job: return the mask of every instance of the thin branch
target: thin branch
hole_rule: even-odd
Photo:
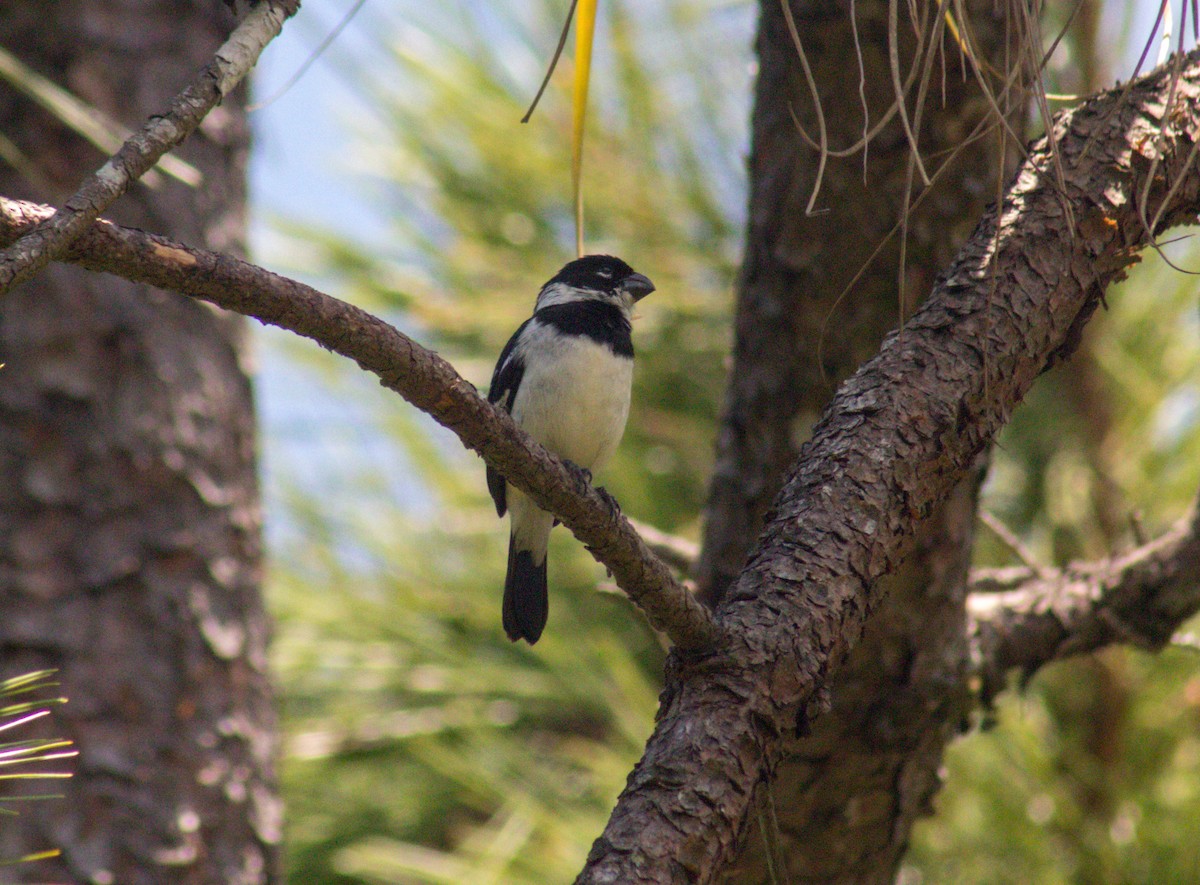
[[[92,223],[62,257],[91,270],[104,271],[195,297],[309,338],[379,376],[381,383],[436,419],[540,505],[555,514],[585,544],[654,625],[682,649],[710,648],[721,638],[709,611],[675,579],[669,567],[651,553],[630,524],[576,472],[532,440],[506,413],[492,406],[444,360],[375,316],[314,289],[226,255],[196,249],[100,219]],[[0,244],[11,242],[46,220],[54,211],[48,207],[0,198]]]
[[[782,12],[791,38],[802,66],[813,101],[814,111],[817,119],[819,138],[819,151],[818,166],[815,182],[805,212],[806,216],[812,216],[815,212],[814,208],[820,189],[828,156],[827,128],[819,91],[799,34],[790,5],[790,0],[780,0]],[[792,116],[797,128],[803,131],[793,109]]]
[[[982,681],[982,699],[988,704],[1004,687],[1006,673],[1018,669],[1026,680],[1051,661],[1090,652],[1118,642],[1152,650],[1164,648],[1184,622],[1200,610],[1200,507],[1194,504],[1190,512],[1159,538],[1123,554],[1095,562],[1073,564],[1063,569],[1042,569],[1039,573],[1011,571],[1005,592],[994,592],[998,575],[985,572],[987,594],[973,595],[969,601],[974,651]]]
[[[254,5],[211,61],[175,99],[166,115],[154,116],[70,197],[59,211],[0,254],[0,296],[64,254],[74,240],[84,233],[100,214],[158,162],[165,153],[185,140],[208,114],[251,70],[264,47],[281,31],[283,21],[298,9],[300,0],[271,0]]]
[[[699,555],[699,544],[686,538],[666,532],[650,524],[632,518],[630,522],[650,549],[666,562],[686,575],[691,572]]]
[[[528,123],[537,107],[561,56],[567,40],[578,0],[571,0],[571,4],[567,12],[561,31],[559,39],[544,77],[528,109],[521,119],[520,123]]]
[[[1014,532],[993,513],[985,509],[980,509],[978,516],[981,523],[1015,553],[1028,569],[1036,573],[1041,571],[1041,567],[1033,553]]]
[[[292,89],[307,72],[322,56],[354,19],[365,4],[366,0],[356,0],[351,7],[310,53],[294,72],[267,98],[246,106],[247,113],[264,109],[276,102]]]
[[[911,148],[911,156],[917,170],[920,174],[923,186],[928,187],[931,183],[920,155],[917,136],[910,122],[900,78],[897,0],[889,0],[888,13],[888,48],[892,83],[902,126]],[[917,57],[914,61],[914,68],[924,47],[918,46],[916,53]]]

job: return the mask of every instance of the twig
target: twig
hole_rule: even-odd
[[[560,37],[543,80],[527,111],[521,119],[520,123],[528,123],[532,116],[546,88],[560,58],[570,31],[570,27],[578,0],[571,0],[571,4],[568,10],[561,32]]]
[[[0,296],[64,254],[72,242],[86,231],[94,220],[167,152],[188,137],[210,111],[246,76],[267,44],[280,32],[284,20],[299,7],[298,0],[273,0],[256,4],[215,54],[213,59],[175,99],[168,113],[153,117],[136,133],[64,203],[64,207],[0,254]]]
[[[248,113],[264,109],[281,98],[297,83],[350,24],[365,4],[366,0],[356,0],[352,7],[346,12],[333,28],[309,54],[296,70],[267,98],[245,107]]]
[[[1174,648],[1178,648],[1194,652],[1200,652],[1200,636],[1193,632],[1188,631],[1176,634],[1171,640],[1170,646]]]
[[[662,559],[685,574],[689,573],[699,556],[699,545],[693,541],[664,531],[642,521],[631,519],[630,522],[651,550]]]
[[[1035,574],[1040,574],[1043,570],[1032,552],[1011,529],[1006,526],[1001,520],[988,510],[981,508],[979,512],[979,521],[990,530]]]

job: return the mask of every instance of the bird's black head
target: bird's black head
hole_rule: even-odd
[[[539,296],[537,307],[541,308],[552,304],[591,298],[612,299],[627,308],[656,289],[653,284],[646,276],[635,272],[624,260],[608,255],[588,255],[570,262],[544,285]]]

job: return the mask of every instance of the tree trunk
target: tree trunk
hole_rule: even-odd
[[[61,848],[60,858],[4,869],[5,881],[64,881],[102,883],[261,883],[279,878],[280,806],[273,772],[275,735],[266,659],[267,623],[260,592],[261,547],[252,398],[247,374],[245,321],[194,301],[63,265],[54,265],[0,301],[0,528],[0,676],[55,667],[68,704],[56,710],[52,733],[74,740],[80,753],[64,799],[21,803],[19,817],[0,821],[0,855]],[[62,0],[52,3],[8,3],[0,7],[0,34],[28,66],[130,126],[167,107],[170,98],[211,55],[235,22],[220,0],[177,0],[132,4],[109,0]],[[205,176],[196,190],[162,177],[156,190],[138,185],[108,213],[116,220],[228,251],[242,248],[248,134],[240,92],[228,99],[179,153]],[[21,152],[20,172],[0,167],[0,192],[59,204],[104,157],[25,97],[7,89],[0,93],[0,130]]]
[[[872,253],[923,190],[900,119],[894,117],[862,153],[828,160],[812,216],[805,209],[817,181],[818,154],[803,143],[792,114],[815,140],[819,127],[798,54],[778,0],[763,0],[757,47],[760,65],[753,121],[749,227],[737,309],[734,364],[723,415],[698,580],[704,598],[716,604],[733,581],[811,424],[836,385],[877,349],[882,338],[929,290],[996,191],[1004,149],[994,133],[967,146],[908,217],[904,243],[895,235],[872,261]],[[891,882],[913,825],[936,791],[943,750],[964,717],[966,644],[965,586],[980,469],[927,521],[917,548],[900,572],[888,578],[889,595],[831,686],[832,710],[815,721],[812,734],[792,742],[777,774],[758,799],[759,810],[727,882],[770,882],[772,868],[783,882]],[[821,96],[830,147],[837,150],[858,141],[864,129],[850,4],[792,3],[791,9]],[[917,128],[918,76],[906,105],[931,176],[945,151],[959,146],[989,112],[971,73],[961,71],[958,48],[948,42],[932,61],[932,83]],[[888,2],[860,2],[853,4],[864,71],[863,86],[872,126],[895,100],[888,50]],[[982,51],[1000,67],[1006,31],[989,3],[976,3],[972,32]],[[905,80],[914,59],[913,27],[900,3],[900,75]]]

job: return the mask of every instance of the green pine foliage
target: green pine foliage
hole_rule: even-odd
[[[507,533],[485,491],[482,461],[354,370],[300,343],[282,341],[293,377],[327,392],[333,421],[287,430],[307,443],[302,457],[268,459],[268,485],[285,507],[274,514],[271,601],[278,623],[273,657],[283,693],[289,880],[300,884],[567,882],[577,873],[652,728],[663,659],[662,644],[576,541],[560,528],[551,542],[551,623],[535,649],[508,643],[498,623]],[[277,224],[280,258],[319,278],[329,290],[385,315],[451,360],[470,381],[486,389],[494,361],[510,332],[528,315],[538,286],[572,256],[569,159],[568,57],[530,124],[517,124],[555,40],[565,3],[403,5],[395,21],[381,20],[369,70],[338,60],[380,112],[351,149],[364,202],[393,225],[368,252],[353,233]],[[584,166],[589,250],[617,252],[659,285],[634,327],[638,358],[631,423],[614,464],[598,477],[631,516],[694,540],[711,464],[714,430],[731,338],[730,319],[743,207],[753,9],[716,0],[666,0],[650,8],[625,0],[602,4]],[[1057,665],[1001,699],[995,728],[969,734],[951,750],[937,816],[918,827],[904,882],[1196,882],[1200,857],[1200,680],[1193,651],[1171,649],[1156,657],[1117,649],[1090,660]],[[1151,536],[1179,515],[1200,482],[1200,332],[1193,279],[1150,262],[1116,293],[1076,360],[1042,378],[995,451],[985,504],[1047,564],[1100,555],[1135,542],[1134,523]],[[1015,554],[980,527],[979,563],[1011,563]]]
[[[37,722],[48,716],[50,706],[65,702],[64,698],[46,696],[59,684],[53,680],[54,671],[44,670],[15,676],[0,680],[0,831],[5,825],[6,820],[19,813],[23,803],[39,800],[63,800],[63,794],[45,791],[47,782],[51,784],[71,776],[64,761],[78,755],[69,740],[36,736]],[[50,845],[41,850],[16,857],[0,857],[0,868],[28,864],[59,855],[59,850]]]

